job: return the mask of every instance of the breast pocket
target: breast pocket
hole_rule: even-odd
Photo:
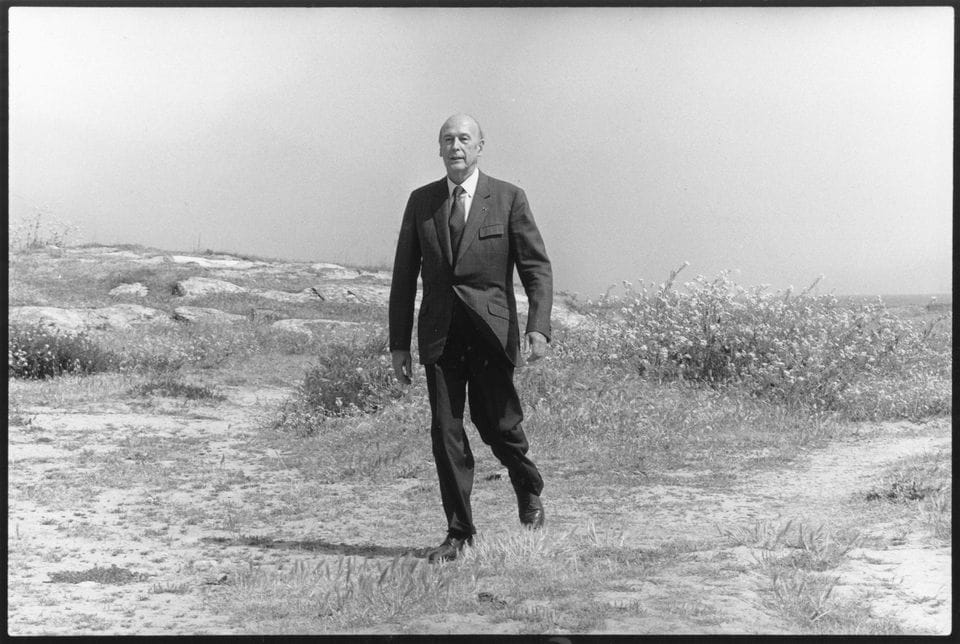
[[[479,236],[480,240],[500,237],[501,239],[504,235],[504,224],[491,224],[493,225],[482,226],[479,230]]]
[[[502,224],[492,224],[480,227],[478,234],[478,246],[482,255],[487,256],[505,256],[507,252],[507,238],[505,234],[505,226]]]

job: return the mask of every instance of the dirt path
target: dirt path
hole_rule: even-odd
[[[294,560],[342,553],[389,557],[434,543],[435,521],[409,522],[437,502],[433,479],[399,479],[373,495],[373,484],[309,482],[262,439],[262,418],[287,391],[232,388],[227,402],[209,406],[162,404],[145,411],[120,402],[62,410],[40,407],[19,411],[29,422],[8,428],[8,632],[15,635],[244,633],[243,627],[211,611],[203,600],[241,566],[288,566]],[[810,452],[785,469],[739,474],[732,489],[687,484],[679,471],[675,482],[582,490],[559,481],[549,499],[550,530],[574,529],[589,523],[621,532],[626,543],[639,548],[662,548],[665,544],[686,543],[689,547],[676,564],[607,599],[641,601],[643,614],[606,623],[610,632],[783,632],[783,627],[759,605],[759,579],[749,573],[750,548],[729,543],[717,530],[793,520],[829,526],[845,526],[851,503],[859,503],[884,467],[903,457],[952,446],[949,419],[921,425],[887,425],[857,439]],[[925,547],[919,535],[880,526],[874,535],[883,546],[857,549],[837,572],[847,591],[867,591],[875,610],[897,616],[911,632],[950,632],[951,602],[950,549]],[[478,530],[493,532],[514,516],[501,481],[477,486]],[[140,576],[132,583],[52,583],[50,576],[94,567],[126,569]],[[450,621],[424,620],[413,631],[495,631],[498,626],[451,616]],[[269,548],[226,545],[239,535],[270,535]]]

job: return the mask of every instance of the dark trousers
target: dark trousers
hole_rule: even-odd
[[[457,303],[444,351],[437,363],[425,366],[432,417],[431,430],[432,446],[439,479],[442,502],[450,534],[461,537],[475,534],[470,503],[474,474],[474,460],[463,423],[465,403],[469,399],[470,416],[481,437],[508,471],[514,489],[539,495],[543,486],[542,478],[534,463],[527,457],[528,443],[520,424],[523,417],[519,398],[513,383],[514,366],[480,335],[462,304]]]

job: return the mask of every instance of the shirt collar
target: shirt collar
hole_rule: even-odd
[[[472,174],[460,184],[466,193],[468,197],[472,198],[474,196],[479,177],[479,172],[478,168],[475,168]],[[448,190],[448,194],[452,195],[453,191],[457,184],[456,184],[448,177],[446,178]]]

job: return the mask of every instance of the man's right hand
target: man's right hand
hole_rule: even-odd
[[[412,381],[412,359],[410,351],[396,350],[391,351],[394,372],[398,381],[403,384],[410,384]]]

